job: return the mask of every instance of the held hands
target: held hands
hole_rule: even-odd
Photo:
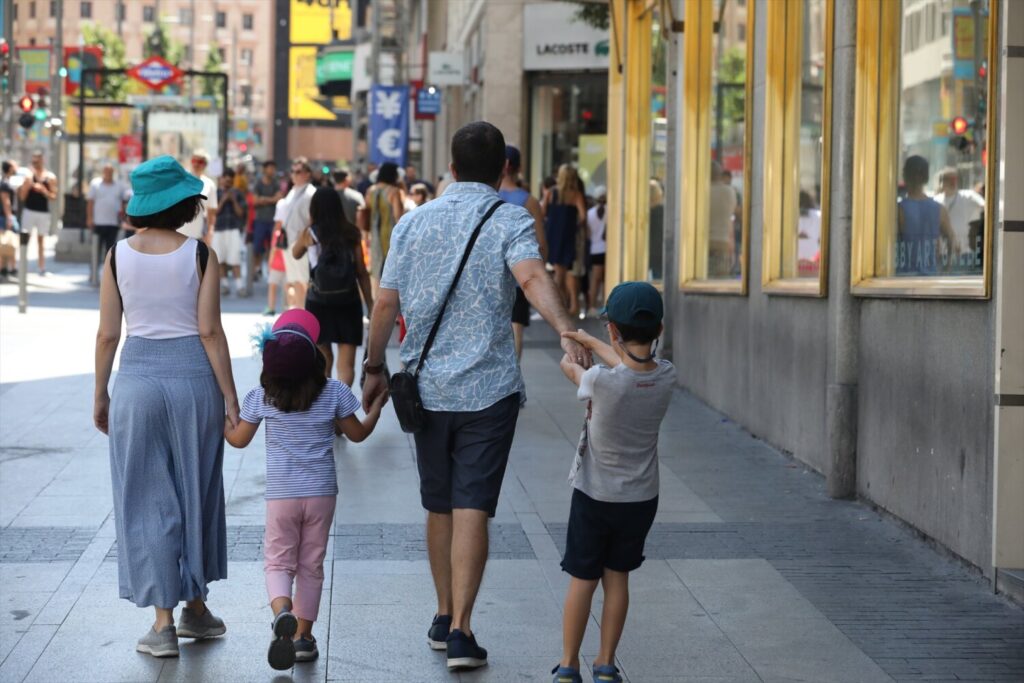
[[[388,400],[389,396],[387,389],[377,394],[376,395],[371,402],[369,414],[375,413],[379,415]]]
[[[591,366],[592,362],[590,353],[593,349],[593,342],[598,341],[582,329],[575,331],[567,331],[561,333],[561,347],[565,353],[569,361],[582,367],[587,370]]]
[[[240,420],[240,410],[237,398],[233,398],[226,400],[225,409],[226,432],[229,426],[231,431],[238,427]]]
[[[388,389],[386,379],[383,373],[376,374],[366,374],[363,389],[363,409],[365,413],[369,414],[378,402],[381,408],[387,402],[387,393]]]

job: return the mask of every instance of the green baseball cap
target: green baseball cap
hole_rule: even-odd
[[[608,297],[605,307],[602,312],[612,322],[633,327],[655,327],[662,322],[664,314],[663,302],[660,294],[657,289],[647,282],[630,281],[621,283],[614,288]]]
[[[147,216],[161,212],[190,197],[203,196],[203,182],[188,172],[171,155],[163,155],[140,164],[131,174],[132,196],[125,212],[130,216]]]

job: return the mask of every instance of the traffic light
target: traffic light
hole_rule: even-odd
[[[965,117],[961,116],[956,116],[951,123],[951,129],[954,134],[960,136],[964,135],[967,131],[969,127],[969,123]]]
[[[10,55],[10,46],[5,38],[0,38],[0,93],[7,93],[9,89]]]
[[[35,105],[35,102],[31,96],[26,94],[20,98],[18,103],[20,108],[23,113],[30,113],[33,109]]]
[[[974,145],[973,134],[971,133],[972,123],[962,116],[956,116],[950,123],[950,127],[952,134],[949,138],[949,145],[962,153],[966,153],[971,151]]]

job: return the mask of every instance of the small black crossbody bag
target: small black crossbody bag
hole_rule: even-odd
[[[499,200],[489,209],[475,228],[469,240],[456,273],[442,304],[413,372],[403,370],[392,375],[389,381],[390,398],[403,431],[407,433],[419,433],[426,427],[426,412],[423,406],[418,387],[418,377],[437,334],[449,301],[460,279],[472,250],[484,225],[504,201]]]

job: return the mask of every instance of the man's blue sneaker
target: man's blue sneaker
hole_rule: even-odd
[[[441,651],[446,650],[447,646],[446,642],[450,632],[452,620],[451,615],[435,615],[428,633],[428,645],[432,650]]]
[[[614,665],[609,664],[605,665],[594,665],[592,672],[595,683],[623,683],[623,679],[618,670]]]
[[[578,669],[558,665],[552,670],[552,674],[554,674],[553,683],[583,683],[582,677]]]
[[[450,633],[446,642],[447,656],[447,665],[450,670],[467,669],[474,669],[487,665],[487,651],[478,645],[474,635],[467,635],[459,629],[454,629]]]

